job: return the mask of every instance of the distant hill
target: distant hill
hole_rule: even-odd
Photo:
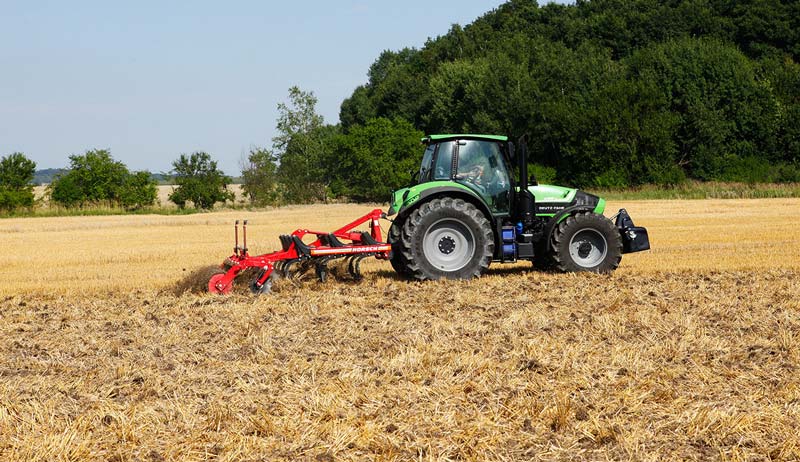
[[[36,185],[48,184],[52,181],[54,177],[60,174],[66,173],[69,169],[55,168],[51,168],[47,169],[37,170],[34,175],[33,183]]]
[[[152,173],[151,178],[155,180],[158,184],[162,185],[166,185],[173,184],[173,176],[169,174],[165,173]]]

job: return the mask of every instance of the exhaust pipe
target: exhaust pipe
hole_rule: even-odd
[[[520,234],[530,228],[534,222],[535,212],[535,199],[533,195],[529,190],[528,168],[527,135],[523,135],[519,140],[520,147],[518,157],[520,176],[520,181],[517,208],[518,220],[523,224],[523,230]]]

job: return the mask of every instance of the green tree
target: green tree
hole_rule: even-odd
[[[243,166],[242,171],[243,182],[242,189],[245,195],[249,197],[250,203],[257,206],[272,205],[279,205],[281,198],[277,178],[277,159],[270,150],[261,148],[253,148],[250,152],[247,158],[247,163]]]
[[[126,176],[123,183],[118,191],[118,200],[120,204],[127,209],[131,210],[140,209],[154,204],[157,198],[157,185],[148,171],[139,171]]]
[[[483,129],[482,125],[477,119],[484,111],[481,105],[485,91],[486,79],[489,72],[489,63],[485,60],[459,60],[442,64],[435,75],[430,80],[431,108],[426,118],[429,126],[437,127],[436,131],[459,133],[468,133],[490,131]]]
[[[428,41],[423,48],[382,52],[370,68],[367,81],[341,104],[340,118],[345,134],[376,117],[403,118],[427,133],[469,131],[502,133],[516,137],[528,133],[530,152],[541,166],[557,169],[558,180],[574,185],[623,185],[644,182],[675,183],[687,176],[701,179],[770,178],[793,178],[797,168],[800,139],[800,108],[795,67],[800,55],[800,2],[785,0],[748,0],[739,2],[699,0],[604,0],[578,1],[571,5],[540,4],[529,0],[509,0],[464,27],[453,26],[447,34]]]
[[[771,90],[779,100],[779,128],[777,137],[778,145],[777,149],[785,163],[792,164],[800,164],[800,65],[792,60],[781,57],[774,57],[762,60],[759,64],[762,81],[769,85]]]
[[[0,210],[13,210],[24,207],[31,207],[34,205],[33,182],[36,167],[36,163],[28,158],[23,154],[17,152],[4,157],[0,161]]]
[[[370,120],[363,126],[353,126],[348,134],[338,136],[337,141],[338,162],[331,188],[334,195],[347,197],[360,201],[387,201],[392,191],[409,183],[409,171],[417,169],[421,152],[420,141],[424,133],[417,130],[408,121],[379,118]]]
[[[217,162],[212,160],[210,155],[204,152],[196,152],[190,155],[181,154],[179,158],[172,163],[175,182],[178,186],[169,196],[169,200],[176,204],[180,208],[185,208],[187,202],[191,201],[196,209],[210,209],[218,202],[223,202],[234,199],[234,194],[226,189],[232,180],[217,168]]]
[[[97,203],[107,201],[116,201],[118,197],[118,192],[129,172],[126,166],[121,162],[114,160],[108,150],[88,150],[84,155],[71,155],[69,172],[54,179],[50,186],[52,201],[68,207],[90,203]]]
[[[130,173],[127,167],[121,162],[114,160],[108,150],[91,150],[82,155],[70,155],[70,167],[67,173],[57,176],[49,186],[50,195],[53,202],[69,207],[103,202],[120,205],[126,208],[133,209],[151,205],[157,200],[156,184],[149,172]]]
[[[353,125],[363,125],[370,119],[375,117],[375,108],[369,96],[369,89],[362,85],[356,88],[351,96],[343,101],[340,108],[340,121],[342,128],[345,132]]]
[[[289,104],[281,103],[278,106],[279,115],[276,126],[278,134],[273,140],[273,150],[279,160],[278,177],[284,188],[286,201],[293,203],[303,203],[327,200],[330,181],[329,169],[326,168],[327,160],[331,158],[334,137],[338,131],[337,127],[324,125],[323,117],[315,112],[317,99],[312,92],[305,92],[296,87],[289,88]]]
[[[734,46],[715,40],[685,38],[653,46],[642,50],[631,58],[630,65],[632,74],[650,81],[660,88],[669,104],[669,110],[679,118],[674,140],[678,150],[678,161],[693,177],[705,180],[734,179],[727,174],[728,168],[747,158],[760,157],[766,162],[777,160],[775,137],[779,124],[779,110],[777,100],[768,87],[758,80],[753,63]]]

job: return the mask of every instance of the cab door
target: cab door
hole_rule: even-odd
[[[508,214],[510,210],[511,183],[507,166],[502,152],[500,143],[494,141],[478,140],[459,140],[456,144],[456,159],[453,180],[465,185],[473,190],[486,202],[493,214]]]

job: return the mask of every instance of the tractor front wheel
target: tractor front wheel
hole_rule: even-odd
[[[568,217],[559,223],[552,236],[551,241],[552,261],[554,267],[563,272],[585,272],[608,273],[613,272],[620,264],[622,252],[622,244],[619,232],[611,221],[603,215],[592,213],[582,212]]]
[[[420,206],[409,215],[403,225],[398,247],[401,253],[399,262],[405,270],[407,276],[419,280],[458,279],[469,279],[480,276],[489,266],[493,257],[494,247],[494,238],[490,223],[483,214],[472,204],[461,199],[447,198],[437,198]]]

